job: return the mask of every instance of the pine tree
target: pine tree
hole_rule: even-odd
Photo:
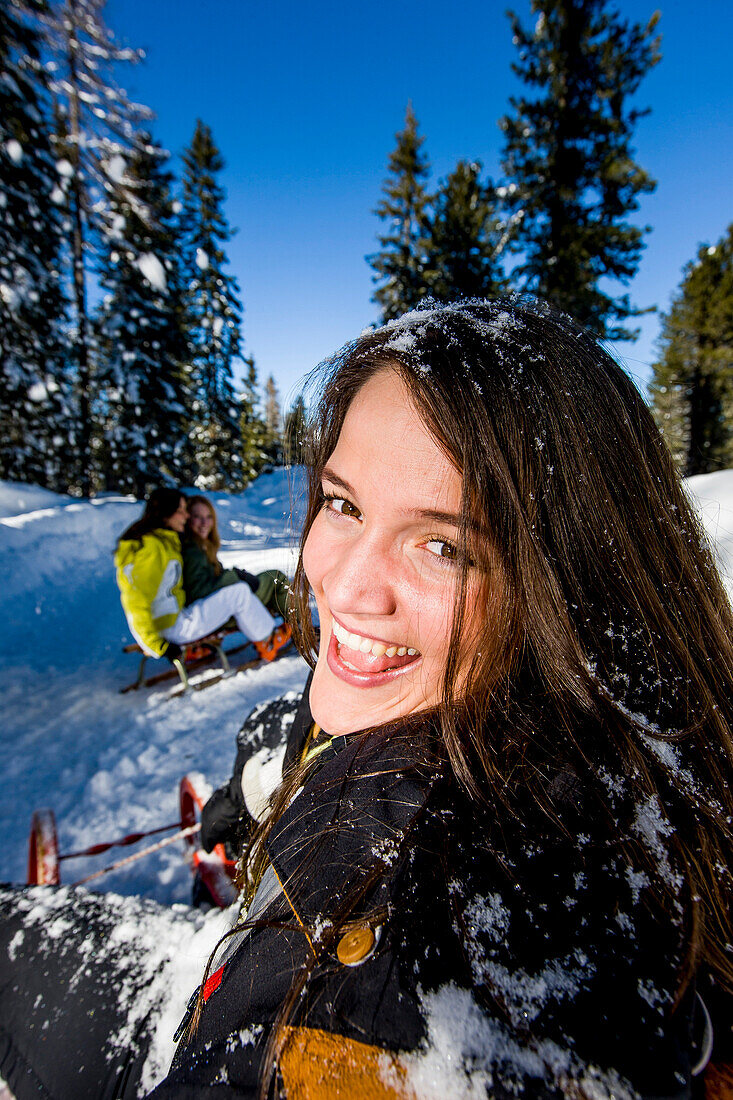
[[[266,425],[258,409],[257,376],[254,359],[250,357],[244,360],[246,368],[239,399],[240,403],[240,426],[242,465],[242,478],[244,486],[255,479],[268,460],[266,444]]]
[[[304,446],[306,438],[307,418],[307,412],[304,398],[302,394],[297,396],[286,416],[283,433],[283,449],[284,461],[286,465],[302,464],[304,460]]]
[[[188,343],[185,330],[184,291],[176,218],[171,192],[173,176],[165,167],[169,156],[146,136],[143,145],[129,160],[122,183],[109,204],[114,226],[104,241],[99,282],[107,292],[97,315],[98,368],[96,412],[100,427],[98,465],[100,488],[133,493],[140,499],[156,485],[188,483],[191,475],[186,466],[188,383]]]
[[[383,187],[384,196],[374,212],[386,225],[386,231],[378,236],[381,250],[367,258],[376,273],[372,280],[379,284],[372,298],[381,308],[383,322],[387,321],[416,306],[426,293],[424,252],[428,198],[424,183],[429,173],[429,164],[422,150],[424,139],[419,133],[418,124],[410,103],[408,104],[404,129],[396,135],[397,145],[389,159],[388,176]]]
[[[639,208],[639,196],[654,190],[655,182],[635,161],[631,142],[637,120],[647,112],[627,106],[647,71],[659,60],[659,39],[653,36],[658,14],[645,26],[625,22],[601,0],[532,0],[531,9],[538,17],[533,31],[524,30],[515,14],[509,13],[520,60],[511,67],[526,84],[539,90],[536,98],[511,98],[513,114],[500,120],[505,133],[504,170],[508,178],[507,207],[519,218],[515,246],[523,258],[514,274],[523,289],[532,291],[570,313],[599,336],[614,340],[633,338],[635,334],[623,327],[622,321],[639,314],[626,292],[612,298],[598,283],[609,278],[627,285],[637,269],[647,229],[632,225],[627,218]]]
[[[491,181],[484,183],[480,180],[481,164],[460,160],[453,171],[439,187],[433,199],[432,212],[427,224],[427,236],[425,248],[425,282],[432,295],[441,300],[448,301],[461,297],[491,297],[501,293],[506,286],[499,258],[503,246],[504,230],[496,210],[497,203],[495,190]]]
[[[242,459],[239,432],[239,412],[233,377],[234,363],[242,361],[241,340],[242,305],[237,280],[225,270],[227,259],[223,246],[234,236],[223,210],[225,192],[216,179],[225,164],[214,142],[210,128],[199,120],[190,146],[184,155],[183,202],[182,225],[189,282],[187,293],[190,341],[192,346],[193,415],[190,436],[197,473],[196,484],[205,489],[237,488],[242,482]]]
[[[664,318],[660,341],[660,360],[655,364],[650,389],[655,417],[684,475],[689,476],[733,466],[733,223],[717,245],[700,247],[695,260],[686,266],[680,288]]]
[[[69,442],[73,452],[73,425],[69,417],[68,388],[63,347],[65,308],[59,271],[62,227],[58,204],[58,177],[50,141],[48,89],[40,61],[40,38],[29,16],[42,10],[41,2],[20,7],[14,0],[0,0],[0,477],[40,484],[63,492],[74,477],[68,462]]]
[[[270,461],[276,465],[282,464],[282,420],[279,393],[274,377],[270,375],[266,380],[265,389],[265,450]]]
[[[126,163],[136,143],[138,126],[151,114],[149,110],[132,102],[114,81],[113,68],[123,63],[137,63],[142,57],[141,51],[119,47],[101,15],[105,0],[65,0],[45,18],[47,38],[53,57],[52,90],[55,96],[58,125],[58,166],[63,175],[68,212],[73,311],[79,429],[80,489],[87,496],[92,487],[91,457],[92,441],[93,363],[87,297],[87,280],[101,236],[111,227],[110,200],[126,180]],[[129,202],[136,202],[135,192],[129,192]]]

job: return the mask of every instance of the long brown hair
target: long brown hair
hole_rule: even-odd
[[[649,797],[659,799],[674,828],[678,855],[687,872],[688,965],[680,980],[682,988],[700,957],[733,989],[733,963],[725,947],[733,940],[729,902],[733,883],[731,851],[733,811],[733,614],[701,529],[650,413],[630,379],[605,350],[573,322],[537,303],[514,301],[468,302],[414,311],[348,345],[327,364],[329,375],[311,425],[310,493],[301,549],[322,503],[321,476],[355,395],[378,370],[396,369],[432,435],[463,476],[463,536],[476,527],[486,532],[489,559],[497,563],[506,596],[500,618],[487,615],[456,702],[464,600],[459,598],[438,718],[451,769],[470,797],[480,803],[499,802],[515,813],[520,792],[553,817],[547,763],[607,780],[606,802],[610,821]],[[317,649],[301,555],[295,581],[299,646],[313,664]],[[678,891],[639,842],[638,856],[652,867],[659,902],[669,914],[679,905]],[[619,776],[627,792],[625,810],[613,788]],[[465,592],[467,554],[460,589]]]
[[[189,518],[186,525],[186,535],[202,549],[206,555],[208,560],[215,568],[218,573],[222,571],[222,567],[217,555],[221,545],[221,540],[218,530],[216,511],[210,501],[204,495],[196,495],[186,498],[189,511]],[[197,504],[207,507],[212,519],[212,527],[206,539],[200,538],[193,529],[190,522],[192,507]]]

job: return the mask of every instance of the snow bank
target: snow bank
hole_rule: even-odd
[[[80,583],[91,574],[108,573],[117,537],[141,510],[137,503],[125,498],[115,497],[89,501],[77,501],[63,497],[59,503],[0,519],[0,559],[7,570],[7,579],[3,599],[31,594],[48,585],[60,583],[65,587],[73,577]],[[67,574],[66,581],[57,574]]]
[[[89,574],[111,576],[111,562],[118,536],[142,513],[142,505],[131,497],[104,495],[87,502],[8,482],[0,482],[0,563],[6,578],[2,600],[36,591],[46,583],[62,584],[65,589],[87,583]],[[302,516],[303,478],[301,470],[290,472],[280,468],[258,478],[242,495],[207,494],[216,508],[224,550],[235,549],[239,554],[245,541],[265,550],[271,546],[295,545]],[[295,526],[291,526],[291,500],[293,505]]]
[[[711,474],[694,476],[686,480],[686,485],[692,499],[698,508],[710,542],[714,550],[730,597],[733,602],[733,470],[726,470]]]
[[[92,501],[78,500],[15,483],[0,482],[0,614],[7,641],[1,651],[3,796],[0,800],[0,879],[24,881],[30,814],[40,807],[50,806],[56,814],[62,853],[177,820],[177,786],[183,774],[198,770],[215,786],[226,780],[233,762],[237,729],[253,706],[302,685],[308,669],[298,657],[283,658],[274,665],[244,673],[190,699],[167,701],[168,687],[120,696],[119,688],[134,678],[139,658],[121,652],[130,637],[120,606],[111,559],[118,536],[141,512],[141,503],[121,496],[103,496]],[[290,522],[292,499],[296,526],[302,517],[303,474],[276,469],[237,495],[208,494],[217,509],[225,563],[257,571],[275,566],[293,575],[298,531]],[[147,896],[165,903],[189,900],[190,878],[177,845],[93,883],[93,888]],[[62,881],[70,882],[112,861],[115,854],[62,864]]]
[[[0,481],[0,518],[19,515],[37,509],[54,506],[64,502],[68,502],[70,498],[55,493],[37,486],[31,486],[16,482],[8,481]]]

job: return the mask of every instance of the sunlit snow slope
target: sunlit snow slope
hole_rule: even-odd
[[[29,819],[34,808],[52,807],[56,815],[62,853],[177,820],[177,782],[186,771],[200,772],[215,786],[230,774],[238,726],[254,704],[303,685],[307,669],[298,656],[283,657],[273,665],[248,671],[190,698],[167,700],[168,687],[121,695],[117,689],[134,678],[138,658],[122,653],[122,646],[131,640],[119,602],[111,559],[117,538],[141,512],[141,505],[129,498],[107,496],[86,503],[34,488],[0,481],[0,619],[4,628],[0,657],[0,777],[0,880],[25,881]],[[280,469],[262,476],[240,496],[210,494],[219,516],[223,563],[241,565],[253,571],[276,566],[293,575],[303,478]],[[143,894],[165,902],[189,900],[190,878],[177,845],[91,884],[94,889]],[[62,864],[62,881],[71,882],[132,849]],[[291,524],[291,503],[294,507],[295,529]]]

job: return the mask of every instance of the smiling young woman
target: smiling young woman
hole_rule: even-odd
[[[372,1096],[688,1097],[696,1094],[712,1039],[705,1007],[733,983],[730,910],[733,663],[731,609],[666,450],[642,400],[618,364],[569,320],[531,303],[470,303],[417,311],[358,339],[335,358],[313,417],[309,501],[296,580],[299,641],[315,670],[299,708],[258,712],[242,732],[234,777],[204,812],[204,843],[223,838],[232,823],[261,818],[241,860],[250,903],[245,920],[211,968],[218,990],[199,998],[198,1020],[158,1095],[213,1080],[213,1067],[241,1083],[258,1078],[260,1096]],[[253,796],[252,738],[273,740],[289,724],[284,782],[269,803]],[[236,1041],[237,1027],[262,1027],[258,1040]],[[716,1032],[716,1057],[725,1056],[728,1027]],[[310,620],[314,595],[321,630]]]
[[[224,568],[218,558],[221,542],[214,505],[205,496],[197,495],[188,498],[188,518],[181,542],[184,592],[186,605],[191,605],[223,589],[245,583],[271,615],[287,619],[290,590],[288,578],[280,570],[270,569],[253,574],[240,567]],[[278,629],[276,640],[284,645],[290,637],[289,626]]]
[[[451,643],[451,631],[459,589],[459,551],[462,483],[460,474],[427,429],[397,371],[386,369],[367,381],[348,409],[337,444],[322,473],[321,504],[303,548],[303,568],[317,603],[321,632],[318,659],[310,690],[310,705],[314,720],[331,734],[346,733],[395,721],[436,705],[441,696]],[[477,568],[470,567],[466,595],[475,615],[484,579]],[[464,623],[463,648],[470,646],[471,625]]]
[[[733,991],[733,825],[733,616],[719,577],[651,415],[625,373],[587,333],[542,306],[511,301],[427,307],[362,336],[333,359],[312,419],[308,505],[295,581],[297,642],[314,670],[304,695],[258,707],[240,732],[234,776],[209,801],[201,818],[204,847],[226,840],[240,850],[244,908],[212,959],[168,1075],[154,1092],[155,1100],[208,1097],[418,1100],[433,1096],[589,1100],[701,1097],[706,1061],[730,1058],[730,1026],[715,1027],[717,1000]],[[18,901],[0,895],[7,917],[6,989],[17,990]],[[28,1018],[42,1035],[34,998],[13,1014],[14,992],[0,1008],[3,1036]],[[132,1058],[116,1054],[129,1086],[136,1084]]]

